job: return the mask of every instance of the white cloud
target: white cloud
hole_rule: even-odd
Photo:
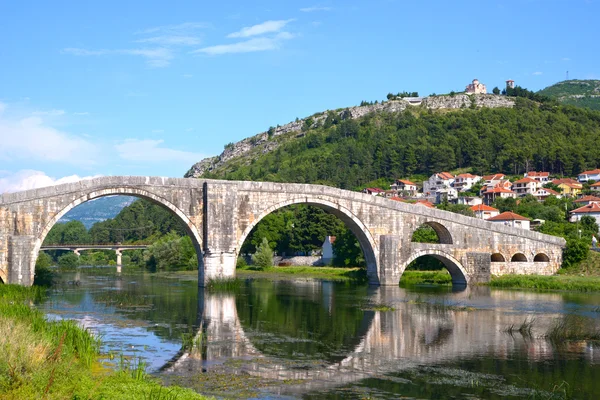
[[[7,105],[1,102],[0,103],[0,117],[1,117],[6,109]]]
[[[32,112],[32,115],[43,116],[61,116],[65,114],[66,113],[64,110],[60,110],[54,109],[53,110],[45,111],[38,111]]]
[[[201,42],[200,38],[193,36],[169,35],[165,35],[163,36],[159,36],[142,39],[135,41],[141,43],[149,43],[156,44],[164,46],[192,46],[200,44]]]
[[[270,38],[269,37],[255,38],[249,40],[231,44],[219,45],[207,47],[193,51],[192,53],[202,53],[210,55],[217,55],[263,51],[275,50],[280,48],[283,40],[289,40],[295,36],[288,32],[282,32],[274,37]]]
[[[314,6],[310,7],[302,8],[299,10],[302,12],[308,12],[327,11],[331,11],[332,9],[332,7],[325,7]]]
[[[538,75],[538,76],[543,74],[543,72],[537,71],[532,74],[534,75]]]
[[[148,49],[136,49],[96,50],[90,50],[78,48],[66,48],[61,51],[64,53],[71,54],[77,56],[100,56],[117,54],[118,55],[127,55],[140,56],[146,59],[147,64],[152,67],[160,68],[168,66],[173,56],[172,52],[170,49],[163,47]]]
[[[289,22],[293,21],[293,19],[286,20],[272,20],[268,21],[252,26],[243,28],[239,31],[227,35],[228,38],[243,38],[277,32],[281,31]]]
[[[198,22],[187,22],[185,23],[177,24],[160,26],[151,28],[136,32],[136,34],[141,35],[153,34],[157,33],[166,34],[180,34],[206,28],[209,27],[209,24]]]
[[[60,131],[46,124],[40,116],[32,116],[23,118],[0,118],[0,135],[2,142],[0,149],[0,160],[14,160],[19,159],[54,162],[77,165],[89,165],[95,162],[98,150],[94,144],[80,137]]]
[[[131,161],[154,162],[162,162],[173,161],[185,163],[194,163],[203,158],[205,155],[162,147],[164,140],[159,140],[145,139],[141,140],[137,139],[127,139],[114,147],[122,159]]]
[[[101,175],[84,177],[80,177],[77,175],[73,175],[57,179],[50,177],[41,171],[31,170],[21,170],[15,173],[0,173],[0,193],[14,192],[67,183],[88,179],[92,179]]]

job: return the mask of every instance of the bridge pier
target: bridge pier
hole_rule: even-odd
[[[79,258],[80,254],[80,249],[74,249],[73,251],[75,255],[77,255]]]
[[[237,257],[235,252],[216,252],[208,250],[204,252],[203,262],[204,268],[199,264],[199,278],[198,283],[200,287],[205,287],[210,280],[219,279],[231,279],[235,277],[235,273]]]
[[[9,235],[7,243],[8,245],[8,254],[7,261],[9,266],[7,283],[12,284],[17,284],[25,286],[30,286],[33,284],[36,260],[33,257],[32,251],[35,247],[36,238],[32,235]]]
[[[400,251],[401,241],[401,237],[396,235],[380,235],[379,262],[379,272],[378,277],[369,274],[369,283],[374,285],[389,286],[396,286],[399,284],[401,273],[400,268],[401,264],[401,256]]]
[[[116,264],[117,272],[119,275],[122,271],[122,250],[120,249],[115,249],[115,251],[117,258]]]

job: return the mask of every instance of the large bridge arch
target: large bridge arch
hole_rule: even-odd
[[[470,281],[470,277],[462,263],[451,255],[437,249],[425,249],[414,252],[402,265],[400,269],[402,275],[410,263],[422,256],[431,256],[442,262],[450,274],[451,276],[453,285],[465,285]]]
[[[240,235],[236,242],[235,255],[237,256],[246,239],[252,230],[263,218],[279,209],[296,204],[304,204],[320,208],[338,217],[352,232],[356,237],[360,245],[364,255],[367,268],[368,277],[377,276],[377,269],[378,249],[374,239],[370,231],[360,219],[349,210],[344,207],[325,199],[305,196],[300,198],[295,198],[271,205],[260,212],[256,218],[249,223]]]
[[[54,225],[66,214],[74,208],[88,201],[102,197],[117,195],[127,195],[142,198],[165,207],[175,214],[184,224],[186,230],[191,239],[197,254],[199,270],[201,269],[203,260],[202,255],[202,237],[194,223],[189,218],[185,213],[168,200],[146,190],[123,186],[116,186],[92,191],[85,195],[79,197],[69,203],[47,221],[43,226],[40,232],[36,236],[30,259],[32,264],[30,269],[31,273],[31,282],[33,282],[35,271],[35,264],[42,244],[48,234]]]

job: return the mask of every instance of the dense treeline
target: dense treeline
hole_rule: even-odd
[[[277,149],[247,163],[246,159],[233,160],[220,169],[204,174],[208,178],[216,178],[326,184],[347,189],[351,189],[380,178],[391,179],[418,174],[427,175],[440,171],[468,167],[478,174],[497,172],[517,174],[529,170],[542,170],[561,175],[572,176],[586,169],[600,166],[600,112],[549,103],[538,104],[524,97],[517,97],[515,108],[467,109],[443,113],[413,107],[400,113],[373,113],[358,119],[345,119],[330,112],[322,124],[307,131],[303,137],[282,142]]]

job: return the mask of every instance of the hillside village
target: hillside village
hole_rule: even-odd
[[[548,172],[529,171],[521,177],[510,177],[501,173],[481,176],[468,173],[452,174],[448,172],[439,172],[432,175],[420,185],[407,179],[397,179],[391,184],[389,190],[373,187],[364,188],[363,193],[384,197],[397,201],[412,203],[418,206],[434,208],[443,203],[461,205],[469,208],[475,217],[496,223],[528,229],[533,229],[543,223],[543,220],[532,220],[511,211],[502,212],[493,206],[497,199],[514,198],[517,202],[529,195],[541,203],[552,196],[559,199],[570,198],[578,207],[571,211],[569,220],[576,223],[585,216],[593,217],[600,224],[600,168],[581,172],[576,178],[552,178]]]

